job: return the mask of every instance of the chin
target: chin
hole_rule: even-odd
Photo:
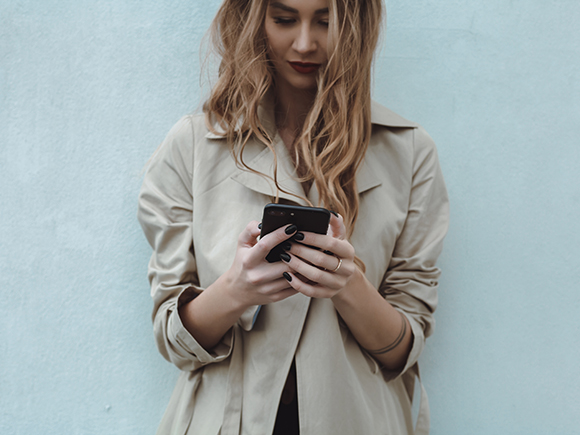
[[[317,87],[317,82],[315,78],[311,77],[298,77],[291,80],[285,80],[291,89],[292,88],[298,91],[316,91],[318,86]]]
[[[317,84],[315,82],[314,84],[310,84],[301,86],[293,86],[293,88],[297,91],[305,91],[316,92],[317,88]]]
[[[286,71],[282,74],[278,73],[276,76],[276,80],[281,86],[283,88],[291,92],[316,92],[318,88],[317,80],[315,75],[303,75],[296,72],[292,70],[293,71]]]

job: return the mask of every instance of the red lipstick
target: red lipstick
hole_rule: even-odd
[[[318,70],[318,69],[321,65],[321,64],[306,62],[294,62],[288,61],[288,62],[293,69],[302,74],[309,74],[313,73]]]

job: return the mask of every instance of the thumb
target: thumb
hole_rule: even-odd
[[[342,240],[344,240],[346,236],[346,229],[344,225],[343,219],[341,215],[335,212],[331,212],[331,216],[328,234],[335,238]]]
[[[259,236],[261,232],[258,221],[251,221],[242,232],[239,236],[238,241],[240,245],[245,246],[251,247],[257,244]]]

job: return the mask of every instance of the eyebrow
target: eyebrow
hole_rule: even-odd
[[[279,2],[272,2],[271,4],[270,2],[270,7],[279,9],[292,13],[298,13],[299,11],[284,4]],[[315,11],[315,15],[324,14],[329,12],[329,8],[323,8]]]

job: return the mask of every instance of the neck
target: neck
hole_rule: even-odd
[[[276,96],[275,110],[276,124],[279,131],[293,132],[294,138],[302,128],[303,124],[316,96],[316,90],[298,90],[282,85],[277,85],[275,94]]]

